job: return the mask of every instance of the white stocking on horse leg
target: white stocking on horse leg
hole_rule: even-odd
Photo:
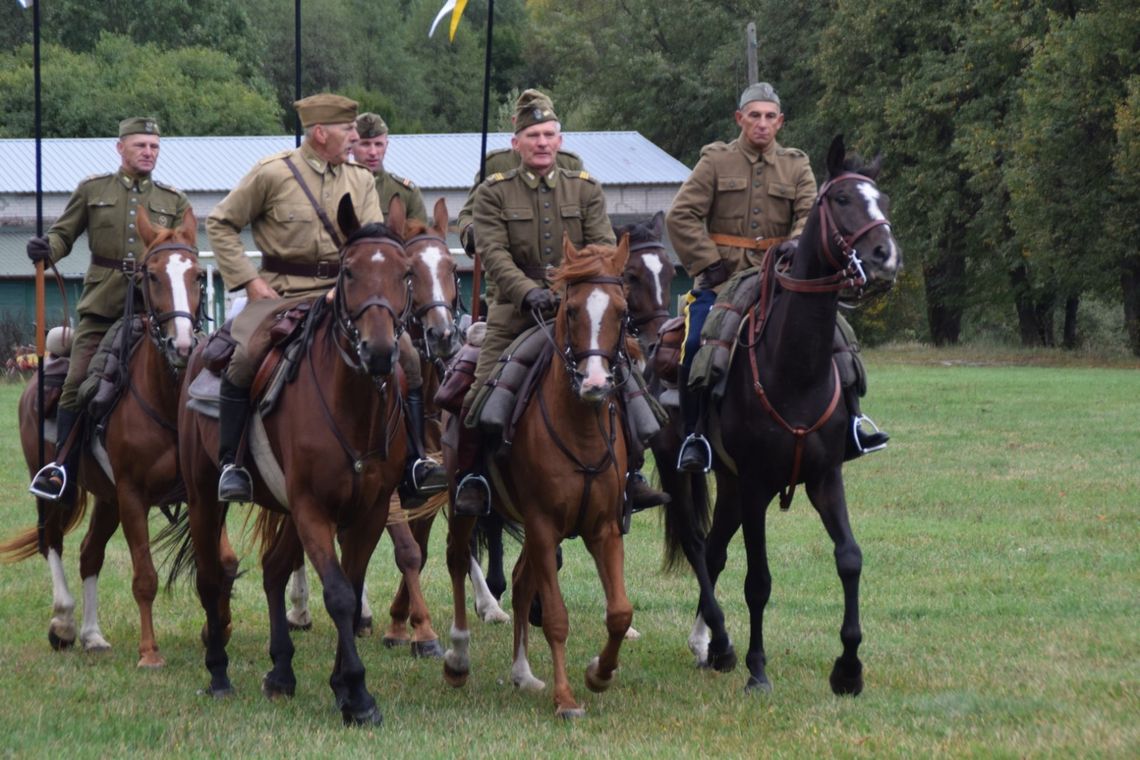
[[[48,564],[52,580],[53,594],[53,616],[49,625],[49,635],[55,648],[65,648],[71,646],[76,638],[76,630],[74,614],[75,601],[69,590],[59,554],[53,549],[48,550]]]
[[[471,557],[469,574],[475,598],[475,610],[480,619],[487,623],[503,623],[510,622],[510,616],[501,607],[490,591],[478,561],[473,557]]]
[[[512,682],[518,688],[525,691],[539,692],[545,688],[545,683],[534,676],[530,667],[526,651],[526,644],[525,639],[520,645],[516,653],[516,657],[512,665],[511,674]]]
[[[294,629],[307,630],[312,627],[312,618],[308,607],[309,591],[309,585],[307,579],[306,567],[303,563],[300,568],[293,573],[288,594],[291,606],[286,615],[290,627]]]
[[[91,652],[102,652],[111,650],[111,646],[102,635],[98,622],[98,610],[97,593],[98,575],[83,579],[83,590],[84,602],[80,640],[84,651]]]
[[[696,659],[697,666],[706,665],[708,658],[708,648],[711,637],[710,631],[702,616],[698,613],[695,620],[688,639],[688,647]]]

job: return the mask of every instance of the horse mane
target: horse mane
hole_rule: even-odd
[[[593,244],[580,249],[579,256],[573,260],[563,259],[562,265],[555,269],[551,278],[552,283],[555,287],[601,275],[608,275],[613,273],[612,259],[614,250],[612,246]]]
[[[403,243],[403,239],[386,225],[382,223],[370,223],[359,228],[348,236],[346,246],[364,238],[391,238]]]

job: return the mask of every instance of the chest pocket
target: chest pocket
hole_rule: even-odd
[[[768,212],[769,221],[781,227],[785,227],[791,223],[795,196],[795,186],[788,183],[772,182],[767,189],[770,201],[768,205]],[[778,234],[787,234],[783,232]]]
[[[118,219],[116,213],[116,205],[114,200],[98,199],[89,202],[87,207],[88,219],[88,226],[92,231],[100,229],[110,228],[115,226]]]
[[[271,214],[272,219],[277,222],[283,224],[300,224],[312,222],[315,218],[315,212],[311,204],[281,204],[273,207]]]
[[[508,223],[517,222],[527,222],[533,219],[533,210],[529,207],[506,207],[501,212],[501,218]]]
[[[172,227],[175,219],[176,210],[170,203],[161,199],[157,200],[152,199],[148,202],[147,207],[148,216],[152,224],[158,225],[166,228]]]
[[[559,207],[560,215],[564,232],[569,235],[571,241],[576,247],[580,247],[584,244],[583,221],[583,215],[580,204],[566,204]],[[553,241],[560,252],[562,243],[561,235],[558,240]]]
[[[748,212],[748,199],[746,191],[749,180],[746,176],[718,176],[716,183],[716,193],[710,221],[710,231],[739,235],[744,234],[745,218]]]

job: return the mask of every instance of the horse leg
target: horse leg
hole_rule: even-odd
[[[545,683],[534,676],[529,664],[528,653],[529,622],[526,615],[531,605],[535,590],[532,573],[528,566],[526,548],[524,544],[512,574],[512,603],[514,607],[513,646],[513,658],[511,670],[512,683],[518,688],[525,691],[538,692],[545,688]]]
[[[757,509],[741,510],[743,534],[745,542],[747,565],[745,584],[745,599],[749,609],[750,627],[749,646],[745,661],[750,674],[745,686],[745,692],[770,692],[772,688],[766,673],[766,657],[763,642],[763,615],[771,590],[771,577],[766,548],[766,516],[767,504],[771,497],[771,493],[765,493],[766,499],[759,502]],[[760,493],[762,489],[753,483],[753,487],[742,486],[740,491],[748,493]]]
[[[829,679],[834,694],[857,696],[863,689],[862,664],[857,654],[862,638],[859,610],[859,590],[862,562],[862,554],[850,527],[841,470],[837,467],[831,475],[807,487],[807,493],[834,544],[834,553],[837,571],[844,591],[844,612],[840,635],[844,651],[834,664]]]
[[[118,491],[122,529],[130,552],[133,572],[132,590],[140,615],[139,659],[137,666],[141,668],[159,668],[165,666],[165,661],[159,650],[153,627],[153,604],[157,593],[158,579],[150,551],[148,516],[149,507],[143,500],[142,495],[135,492],[130,483],[120,482]]]
[[[740,526],[740,494],[738,481],[734,477],[717,475],[717,494],[709,532],[704,543],[704,562],[708,579],[708,593],[700,604],[699,616],[704,622],[709,632],[707,664],[721,672],[728,672],[735,668],[736,655],[724,621],[724,615],[715,595],[716,583],[727,562],[727,548]]]
[[[400,522],[386,527],[393,542],[396,563],[403,576],[397,598],[403,593],[407,601],[405,611],[398,611],[394,600],[391,611],[391,625],[384,641],[386,647],[409,642],[404,620],[409,620],[412,626],[411,652],[414,657],[441,657],[444,652],[432,627],[430,615],[421,589],[420,572],[424,563],[422,549],[408,523]],[[402,634],[402,640],[395,637]]]
[[[223,603],[233,579],[226,580],[227,573],[223,560],[225,510],[212,491],[217,477],[202,477],[201,472],[194,478],[187,478],[188,488],[198,492],[188,495],[190,507],[189,521],[196,566],[196,587],[206,618],[203,639],[205,646],[205,664],[210,675],[210,682],[205,692],[216,698],[227,696],[235,692],[228,676],[228,656],[226,652],[229,630],[228,599]]]
[[[449,519],[446,552],[446,560],[451,581],[453,598],[453,622],[450,634],[450,646],[444,654],[444,679],[454,687],[460,687],[466,683],[470,670],[470,632],[467,620],[466,601],[466,575],[471,562],[470,542],[476,518],[452,515]]]
[[[488,570],[486,575],[488,589],[495,599],[500,602],[507,587],[507,582],[505,574],[503,537],[504,533],[504,518],[496,512],[491,515],[480,519],[485,530],[488,564]]]
[[[557,543],[549,526],[535,522],[527,525],[524,546],[529,573],[541,604],[542,628],[551,650],[554,681],[553,694],[557,716],[565,718],[582,717],[586,710],[577,703],[573,695],[567,674],[566,657],[566,643],[569,631],[568,614],[558,583]],[[517,617],[520,609],[516,601],[515,609]],[[526,624],[521,621],[516,621],[516,627]],[[520,587],[516,579],[515,590]]]
[[[57,651],[70,648],[74,645],[77,634],[74,612],[75,601],[67,582],[62,558],[63,552],[66,519],[62,510],[58,509],[50,502],[41,506],[49,517],[45,520],[44,542],[46,550],[45,555],[52,583],[52,617],[49,623],[48,639],[52,649]],[[38,540],[34,537],[30,540]]]
[[[111,646],[102,635],[98,619],[98,577],[104,564],[106,545],[119,526],[119,513],[117,505],[112,501],[96,498],[89,526],[80,548],[80,576],[83,587],[83,611],[79,639],[85,652],[101,652],[110,650]]]
[[[608,635],[607,641],[600,655],[594,658],[587,668],[585,679],[588,688],[595,692],[603,692],[612,685],[614,672],[617,668],[619,650],[633,619],[633,608],[627,596],[624,578],[624,546],[622,537],[615,521],[603,524],[600,534],[587,539],[586,545],[594,559],[606,598],[606,624]]]
[[[337,630],[337,648],[330,684],[346,725],[379,725],[382,721],[382,715],[365,683],[365,669],[355,644],[355,624],[359,609],[359,593],[362,588],[364,568],[379,535],[370,535],[371,531],[360,531],[359,542],[370,544],[361,567],[357,568],[355,559],[350,560],[350,554],[355,556],[356,540],[341,545],[346,564],[350,564],[359,577],[351,581],[336,558],[334,527],[323,520],[310,517],[321,514],[321,507],[305,494],[291,505],[293,518],[305,552],[322,581],[325,607]]]
[[[485,623],[502,623],[510,621],[510,617],[501,607],[490,589],[477,559],[472,555],[468,574],[470,578],[475,599],[474,604],[476,613]]]
[[[263,676],[261,688],[264,695],[271,699],[281,696],[291,697],[295,694],[296,678],[292,663],[295,650],[290,634],[290,626],[286,611],[285,595],[286,585],[294,567],[299,560],[303,566],[303,551],[296,530],[291,521],[286,520],[262,557],[263,587],[268,606],[270,634],[269,652],[273,668]]]
[[[292,572],[288,595],[291,606],[286,615],[291,630],[311,630],[313,622],[308,604],[310,593],[306,570],[303,554],[299,560],[299,566]]]

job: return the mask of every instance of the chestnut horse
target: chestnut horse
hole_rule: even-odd
[[[763,637],[763,614],[772,587],[766,552],[766,511],[771,499],[779,493],[781,508],[789,507],[796,486],[801,483],[834,544],[835,562],[844,593],[844,615],[839,635],[844,649],[831,670],[830,685],[835,694],[859,694],[863,688],[862,665],[857,652],[862,639],[858,602],[862,555],[850,528],[842,471],[851,416],[843,402],[832,352],[838,300],[890,288],[901,266],[901,251],[892,234],[887,215],[887,198],[874,184],[881,165],[878,159],[865,167],[859,157],[846,158],[841,135],[832,142],[827,159],[829,178],[820,188],[794,256],[783,262],[765,259],[762,301],[746,315],[747,323],[729,369],[724,401],[711,415],[718,494],[711,535],[706,540],[707,502],[704,475],[687,476],[701,482],[686,485],[666,508],[667,548],[672,557],[681,550],[695,571],[700,589],[696,632],[708,626],[707,665],[726,672],[735,666],[736,657],[715,592],[715,581],[725,562],[726,547],[738,525],[743,527],[748,569],[744,587],[751,627],[746,663],[749,671],[746,691],[770,691]]]
[[[103,441],[85,440],[78,474],[80,488],[95,498],[92,516],[79,553],[84,602],[82,620],[78,636],[84,651],[109,650],[98,621],[97,584],[104,562],[106,545],[121,523],[129,549],[133,571],[132,589],[140,614],[139,667],[158,668],[166,664],[156,641],[153,624],[153,604],[159,583],[151,556],[148,517],[150,506],[180,503],[182,484],[178,469],[176,424],[180,378],[204,323],[204,271],[199,267],[195,243],[198,223],[188,209],[179,228],[172,230],[152,226],[143,207],[138,208],[137,229],[148,250],[128,274],[134,284],[128,296],[128,314],[133,314],[136,296],[145,308],[140,315],[145,335],[128,361],[126,389],[102,424]],[[53,613],[48,639],[56,650],[72,646],[76,638],[73,600],[61,562],[64,536],[84,515],[84,507],[40,500],[45,518],[43,551],[50,566],[53,586]],[[21,396],[19,407],[21,441],[30,474],[38,468],[37,382],[34,377]],[[33,528],[0,544],[0,555],[13,562],[37,554],[37,530]],[[46,456],[55,457],[54,445],[45,441]]]
[[[255,502],[273,515],[261,521],[263,582],[269,609],[271,669],[262,680],[262,691],[269,697],[293,695],[296,684],[285,602],[285,585],[302,549],[322,580],[325,606],[337,629],[337,645],[330,684],[345,724],[379,724],[383,717],[365,683],[365,669],[357,650],[354,632],[366,567],[387,520],[391,495],[403,476],[406,441],[397,371],[397,341],[411,304],[410,262],[401,243],[381,223],[360,226],[348,194],[338,207],[338,224],[346,236],[332,299],[317,297],[303,337],[295,379],[283,387],[272,414],[251,420],[251,448],[262,452],[251,457]],[[189,506],[189,537],[194,549],[198,593],[206,615],[206,666],[210,674],[208,693],[221,697],[232,692],[225,643],[229,620],[228,597],[234,581],[218,553],[218,538],[228,506],[217,501],[217,423],[183,405],[180,417],[180,450]],[[192,375],[202,365],[199,351],[191,360]],[[338,563],[335,542],[339,531],[342,553]]]
[[[569,630],[568,613],[557,582],[556,549],[563,539],[579,534],[596,562],[606,599],[607,643],[586,669],[586,686],[600,692],[611,686],[620,647],[633,615],[624,584],[624,554],[620,523],[628,452],[617,398],[628,363],[626,352],[626,302],[621,274],[629,254],[627,238],[618,247],[593,245],[578,251],[564,239],[563,262],[553,281],[562,298],[550,337],[553,357],[538,379],[535,395],[520,420],[508,455],[489,461],[496,510],[524,526],[523,547],[513,573],[514,638],[512,680],[520,689],[541,690],[546,685],[532,674],[527,657],[528,631],[527,612],[536,593],[542,599],[542,626],[552,651],[556,715],[578,717],[585,713],[574,697],[567,677],[565,646]],[[465,580],[470,566],[470,540],[475,518],[450,516],[447,562],[452,582],[454,617],[450,648],[444,658],[444,678],[455,687],[465,684],[470,669]]]

